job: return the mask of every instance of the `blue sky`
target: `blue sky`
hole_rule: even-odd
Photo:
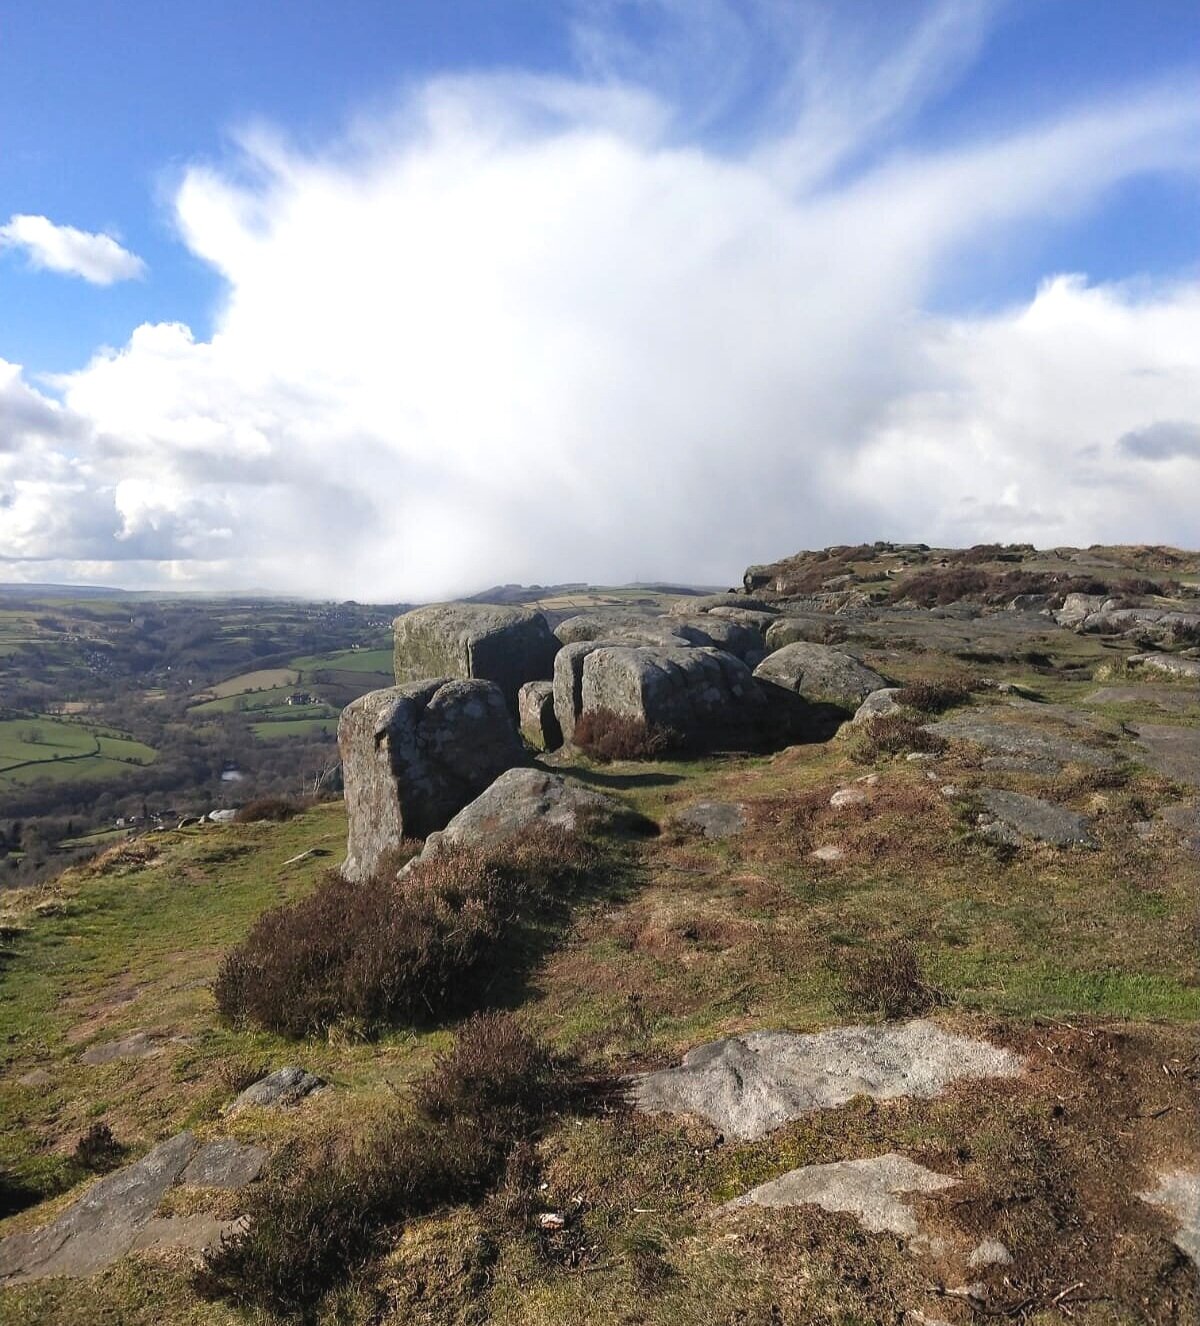
[[[425,555],[395,534],[375,494],[334,482],[348,526],[394,540],[393,571],[377,572],[367,534],[339,579],[320,555],[297,571],[329,591],[448,592],[490,579],[503,578],[616,577],[628,568],[599,503],[573,555],[491,514],[511,496],[484,463],[497,450],[526,462],[551,453],[564,500],[578,501],[585,461],[612,438],[617,506],[651,437],[681,463],[707,464],[739,430],[765,434],[763,463],[785,461],[795,485],[851,472],[869,456],[926,453],[942,434],[991,438],[940,505],[889,508],[877,496],[835,491],[793,534],[786,509],[695,558],[684,510],[669,512],[636,572],[732,579],[738,558],[861,533],[1016,530],[1104,537],[1118,526],[1115,502],[1073,518],[1016,495],[1018,469],[982,367],[946,363],[947,346],[1009,332],[996,363],[1030,332],[1021,310],[1101,323],[1180,315],[1198,275],[1200,10],[1181,0],[853,0],[364,0],[165,4],[142,0],[0,2],[0,222],[23,216],[119,241],[129,260],[108,285],[37,265],[26,227],[0,233],[0,361],[8,361],[13,420],[42,410],[56,439],[0,427],[0,552],[19,575],[106,571],[144,582],[224,583],[234,572],[221,540],[260,550],[249,579],[290,576],[288,520],[264,520],[244,470],[268,456],[317,472],[356,446],[403,487],[407,528],[482,523],[487,535],[468,555],[439,533]],[[734,321],[703,346],[680,324],[653,330],[646,345],[682,398],[663,404],[615,353],[654,319],[635,294],[658,283],[703,320],[758,320],[731,271],[761,285],[762,344],[724,385],[721,436],[696,438],[714,413],[685,399]],[[395,335],[398,355],[443,313],[449,289],[468,336],[447,327],[435,369],[496,393],[476,417],[424,369],[401,387],[375,361],[375,345]],[[1073,441],[1047,420],[1060,468],[1082,471],[1074,446],[1116,447],[1130,429],[1191,418],[1191,379],[1151,399],[1123,397],[1103,438]],[[662,246],[687,235],[660,206],[638,240],[621,229],[664,197],[703,204],[711,244],[668,280]],[[58,547],[31,536],[35,511],[1,520],[67,477],[108,502],[63,525]],[[320,409],[344,419],[337,392],[354,390],[356,421],[342,444],[303,433]],[[830,336],[814,291],[842,316],[825,276],[839,267],[858,316]],[[236,482],[199,494],[194,451],[240,466]],[[964,419],[920,414],[947,389],[979,398]],[[576,409],[604,421],[600,435],[564,456]],[[428,253],[394,250],[376,220],[385,212]],[[326,344],[322,316],[353,323],[362,339]],[[530,390],[491,377],[499,344]],[[257,347],[274,337],[279,352],[223,362],[229,346]],[[317,381],[321,401],[293,419],[287,407]],[[307,499],[279,492],[301,526],[315,515]],[[435,199],[422,182],[424,168],[455,177]],[[272,319],[309,280],[313,302]],[[138,391],[159,402],[156,418],[128,406]],[[718,479],[711,493],[690,483],[680,503],[729,491]],[[593,377],[598,358],[612,366],[611,395]],[[1047,410],[1042,384],[1031,384],[1025,408]],[[810,325],[786,307],[791,297],[814,306]],[[1161,460],[1146,482],[1175,487]],[[187,343],[152,328],[185,324]],[[362,278],[356,303],[337,282]],[[1182,514],[1176,538],[1199,532]],[[834,406],[850,390],[862,409]],[[170,479],[172,498],[147,495]]]

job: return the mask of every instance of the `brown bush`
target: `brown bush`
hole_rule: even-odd
[[[306,1166],[274,1173],[250,1195],[247,1227],[209,1253],[196,1281],[200,1292],[245,1306],[290,1315],[310,1315],[323,1296],[347,1277],[362,1270],[406,1220],[444,1206],[477,1200],[513,1169],[510,1159],[523,1153],[543,1122],[579,1095],[571,1065],[504,1016],[475,1018],[464,1026],[453,1050],[441,1058],[416,1092],[416,1117],[391,1120],[349,1148],[327,1141]]]
[[[936,734],[928,731],[918,723],[900,714],[880,715],[866,723],[850,756],[858,763],[873,763],[880,759],[900,754],[914,752],[937,753],[946,750],[947,742]]]
[[[236,823],[273,822],[285,822],[300,813],[301,807],[291,800],[274,797],[264,797],[256,799],[239,809],[234,817]]]
[[[970,699],[971,689],[966,682],[947,680],[917,680],[902,687],[895,699],[903,706],[924,713],[939,713],[949,708],[966,703]]]
[[[88,1171],[102,1173],[115,1168],[125,1154],[126,1148],[117,1141],[107,1123],[100,1121],[91,1125],[78,1140],[73,1153],[75,1163]]]
[[[331,872],[310,897],[262,915],[245,940],[225,956],[213,989],[221,1013],[233,1022],[251,1020],[270,1030],[294,1037],[320,1032],[340,1022],[355,1022],[365,1031],[478,1007],[499,966],[507,965],[505,952],[518,929],[518,917],[534,914],[549,895],[567,890],[588,864],[589,851],[580,840],[561,831],[544,830],[496,852],[451,846],[418,865],[400,882],[390,873],[356,885]]]
[[[594,759],[601,761],[654,759],[680,743],[677,735],[668,729],[645,723],[643,719],[621,715],[604,707],[585,711],[578,720],[574,730],[573,743]]]
[[[830,963],[841,987],[839,1011],[857,1014],[877,1014],[887,1019],[917,1016],[946,1001],[945,995],[925,979],[918,955],[908,941],[898,941],[879,951],[864,953],[851,952],[840,955]]]

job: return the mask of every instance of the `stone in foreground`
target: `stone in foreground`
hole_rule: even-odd
[[[347,855],[342,871],[348,879],[360,881],[371,877],[383,857],[405,838],[420,838],[445,827],[452,817],[508,769],[525,761],[524,751],[499,688],[490,681],[438,679],[370,692],[343,709],[338,731],[349,825]]]
[[[535,750],[550,752],[558,749],[563,743],[562,729],[554,713],[553,683],[550,679],[527,682],[520,689],[518,696],[518,719],[521,735],[529,746]]]
[[[980,746],[997,759],[990,765],[985,761],[985,767],[1021,769],[1027,764],[1032,765],[1031,771],[1054,772],[1070,762],[1104,770],[1114,768],[1117,760],[1108,751],[1053,732],[1033,727],[1023,722],[1006,723],[965,713],[925,725],[927,730],[948,740],[967,741]]]
[[[428,605],[401,615],[394,621],[395,673],[398,686],[438,677],[495,681],[511,711],[516,712],[517,694],[524,682],[551,678],[558,642],[540,611],[489,604],[459,604]]]
[[[1084,816],[1041,799],[1008,790],[984,788],[978,794],[989,815],[1022,838],[1048,843],[1058,847],[1081,846],[1095,849],[1098,845]]]
[[[863,725],[877,718],[899,713],[904,709],[897,697],[901,694],[902,688],[896,687],[886,687],[869,694],[856,711],[852,720],[855,725]]]
[[[1153,770],[1179,782],[1200,787],[1200,728],[1177,727],[1150,723],[1137,723],[1128,725],[1136,735],[1143,753],[1141,758]]]
[[[619,800],[588,788],[572,778],[534,768],[518,768],[507,771],[449,822],[445,830],[430,836],[418,860],[448,845],[488,848],[539,825],[573,832],[587,828],[600,832],[630,829],[639,824],[639,817]]]
[[[799,641],[784,646],[768,656],[754,671],[760,682],[797,696],[809,704],[829,704],[853,713],[874,692],[888,688],[887,680],[852,655],[825,645]]]
[[[916,1209],[905,1198],[911,1195],[931,1195],[957,1185],[958,1179],[936,1173],[896,1152],[878,1156],[803,1167],[757,1187],[726,1205],[726,1210],[749,1206],[784,1207],[815,1205],[827,1211],[853,1214],[868,1231],[892,1233],[911,1239],[920,1235]]]
[[[926,1019],[903,1024],[844,1027],[817,1033],[756,1032],[703,1045],[687,1053],[679,1067],[639,1075],[632,1082],[632,1100],[644,1112],[700,1115],[729,1136],[753,1141],[812,1110],[841,1106],[859,1094],[875,1098],[932,1097],[959,1078],[1006,1077],[1021,1073],[1021,1058],[1003,1048],[948,1032]]]
[[[1194,1170],[1179,1170],[1161,1175],[1158,1185],[1152,1190],[1139,1194],[1143,1201],[1166,1209],[1178,1221],[1174,1239],[1176,1246],[1200,1266],[1200,1169]]]

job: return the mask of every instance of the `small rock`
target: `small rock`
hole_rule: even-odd
[[[226,1108],[224,1112],[227,1116],[232,1116],[249,1107],[268,1108],[284,1108],[293,1106],[305,1097],[326,1085],[322,1079],[297,1066],[286,1066],[275,1071],[243,1090]]]
[[[870,693],[855,712],[852,721],[856,725],[860,726],[878,717],[899,713],[903,708],[897,697],[903,688],[895,687],[885,687]]]
[[[210,822],[214,824],[229,824],[234,822],[238,813],[236,809],[217,809],[219,810],[210,811],[205,818]]]
[[[17,1078],[17,1084],[29,1088],[40,1088],[48,1085],[53,1081],[52,1076],[46,1069],[38,1067],[31,1070]]]
[[[563,1229],[567,1223],[564,1215],[557,1212],[548,1212],[538,1215],[538,1224],[540,1229],[551,1232]]]
[[[825,862],[835,862],[841,860],[845,855],[844,850],[839,846],[830,844],[819,846],[809,854],[813,858]]]
[[[680,810],[675,816],[675,822],[691,829],[701,832],[706,839],[721,839],[738,834],[745,828],[746,820],[745,806],[740,803],[714,802],[696,802]]]
[[[829,803],[831,807],[839,809],[854,805],[865,803],[868,795],[860,789],[855,787],[840,788],[832,794]]]
[[[997,1239],[987,1238],[979,1243],[971,1253],[968,1259],[968,1265],[973,1269],[994,1265],[1010,1265],[1013,1259],[1007,1247]]]

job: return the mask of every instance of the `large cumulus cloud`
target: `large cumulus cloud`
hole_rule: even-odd
[[[811,69],[811,33],[763,126],[716,150],[654,85],[634,86],[594,30],[580,34],[589,59],[608,70],[579,82],[508,75],[433,81],[322,149],[300,149],[260,131],[244,138],[236,160],[189,169],[174,196],[179,233],[190,250],[222,273],[228,289],[210,340],[176,324],[138,327],[121,350],[105,351],[40,394],[10,366],[0,373],[0,553],[30,579],[75,571],[130,581],[275,587],[304,593],[416,598],[456,593],[500,580],[676,578],[728,583],[746,563],[824,542],[870,538],[1197,541],[1200,457],[1187,440],[1200,417],[1200,287],[1092,287],[1082,276],[1050,279],[1021,306],[967,319],[922,312],[949,265],[1004,226],[1049,223],[1092,205],[1104,190],[1141,172],[1195,170],[1197,111],[1171,89],[1150,89],[926,154],[892,149],[889,135],[981,40],[976,6],[941,6],[883,58],[856,70],[858,97]]]

